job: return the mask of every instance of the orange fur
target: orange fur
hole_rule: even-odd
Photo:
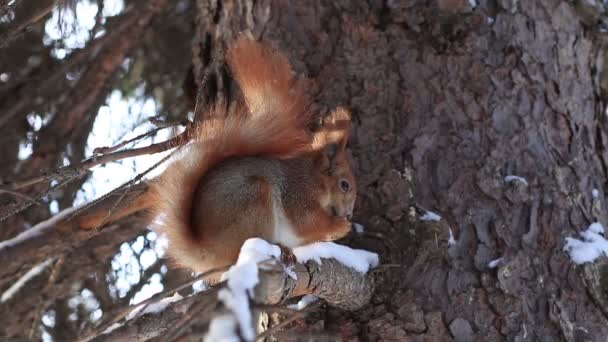
[[[301,84],[297,82],[288,61],[284,56],[265,45],[246,38],[239,38],[227,53],[229,66],[242,92],[242,100],[226,112],[227,106],[217,106],[195,130],[194,137],[161,176],[150,185],[154,207],[152,214],[157,218],[153,228],[167,235],[169,242],[169,254],[179,263],[199,273],[234,262],[245,239],[256,236],[272,242],[293,246],[320,240],[334,240],[348,233],[351,225],[346,218],[351,215],[356,194],[354,180],[344,150],[350,131],[350,112],[339,108],[325,119],[321,130],[313,135],[308,129],[314,116]],[[345,179],[353,185],[350,192],[341,191],[338,186]],[[338,145],[338,149],[330,149],[328,145]]]
[[[230,157],[241,156],[266,155],[283,158],[303,152],[310,148],[311,136],[307,129],[313,114],[307,110],[307,104],[303,92],[294,80],[291,68],[286,58],[268,47],[247,38],[240,38],[228,52],[228,61],[234,76],[241,88],[246,105],[238,105],[229,113],[216,113],[197,127],[195,136],[185,149],[160,177],[152,183],[151,188],[154,204],[152,215],[158,218],[154,228],[166,234],[170,243],[170,254],[182,264],[194,268],[200,261],[200,256],[196,253],[200,248],[191,225],[192,200],[198,184],[208,171],[219,162]],[[215,108],[227,108],[220,105]]]

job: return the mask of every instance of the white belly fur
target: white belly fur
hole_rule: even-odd
[[[295,233],[292,225],[288,218],[287,218],[280,200],[277,196],[272,196],[274,197],[273,204],[273,220],[274,224],[273,231],[273,236],[274,242],[282,244],[286,247],[291,248],[299,246],[299,242],[300,240]]]

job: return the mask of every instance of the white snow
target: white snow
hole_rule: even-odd
[[[234,332],[237,323],[244,341],[254,341],[255,334],[249,300],[253,295],[253,289],[259,283],[258,267],[264,267],[264,262],[280,260],[281,252],[279,246],[273,245],[260,238],[247,239],[243,245],[236,263],[227,272],[222,275],[222,280],[226,280],[226,287],[218,291],[218,297],[230,311],[232,315],[226,315],[214,318],[210,325],[210,330],[204,341],[238,341]],[[362,273],[366,273],[370,268],[378,265],[379,261],[377,254],[362,250],[353,249],[330,242],[318,242],[307,246],[297,247],[292,250],[298,262],[304,263],[310,260],[314,260],[321,264],[321,258],[334,258],[341,263]],[[312,298],[302,298],[302,307],[311,303]]]
[[[488,265],[489,268],[495,268],[502,262],[503,258],[502,257],[497,259],[496,259],[489,262]]]
[[[321,258],[333,258],[344,265],[354,269],[361,273],[366,273],[371,268],[377,266],[379,262],[378,254],[359,249],[354,249],[331,242],[317,242],[309,245],[294,248],[293,252],[299,263],[305,263],[310,260],[315,260],[318,264],[322,264]]]
[[[470,8],[474,8],[477,7],[477,0],[470,0],[468,1],[470,6],[472,7]]]
[[[142,312],[142,316],[143,314],[152,313],[157,313],[163,311],[169,304],[180,300],[183,299],[183,295],[182,297],[177,291],[173,296],[164,298],[158,302],[152,303],[146,306]]]
[[[60,221],[76,211],[80,207],[71,207],[63,210],[57,214],[47,220],[40,222],[29,229],[19,234],[11,239],[0,242],[0,251],[5,248],[12,247],[24,241],[40,234],[45,230],[51,229]]]
[[[126,320],[130,320],[138,316],[139,313],[144,309],[145,305],[146,304],[141,304],[137,306],[125,317]]]
[[[164,298],[157,302],[152,303],[148,304],[141,304],[136,307],[126,316],[126,320],[130,320],[138,316],[143,315],[149,313],[158,313],[164,310],[169,304],[183,299],[183,295],[182,297],[177,291],[173,296]]]
[[[451,228],[447,228],[449,229],[449,233],[448,246],[453,246],[455,245],[457,241],[455,239],[452,231]]]
[[[313,295],[305,295],[305,296],[301,298],[299,302],[295,304],[289,305],[288,308],[297,310],[301,310],[308,306],[308,305],[318,301],[318,297],[317,297]]]
[[[237,323],[235,319],[232,315],[227,314],[227,315],[218,316],[213,319],[210,324],[208,333],[205,336],[203,340],[205,342],[239,342],[240,340],[236,334]]]
[[[581,264],[589,262],[592,262],[603,254],[608,255],[608,242],[603,235],[604,233],[604,228],[602,224],[598,222],[595,222],[590,225],[587,230],[579,233],[583,240],[567,237],[566,239],[566,243],[563,250],[569,254],[572,261],[577,264]]]
[[[528,183],[526,179],[522,177],[514,175],[507,175],[506,177],[505,175],[504,181],[508,183],[515,181],[519,181],[520,182],[526,186],[528,186]]]
[[[101,334],[107,334],[121,327],[123,325],[120,323],[114,323],[104,330]]]
[[[258,264],[273,259],[278,260],[281,255],[281,251],[278,246],[270,244],[264,240],[259,238],[253,238],[245,241],[242,247],[236,263],[227,272],[222,275],[222,279],[227,280],[227,287],[219,291],[218,297],[231,312],[238,323],[242,335],[245,340],[250,341],[254,340],[255,336],[251,311],[249,305],[249,299],[253,294],[253,289],[259,283],[258,272]],[[223,328],[228,326],[226,322],[215,322],[216,325]],[[213,318],[212,325],[218,318]],[[213,339],[205,339],[210,341]]]
[[[599,198],[599,190],[594,188],[592,191],[592,197],[595,199]]]
[[[364,226],[361,224],[357,223],[353,223],[353,227],[356,233],[360,234],[364,233]]]
[[[54,261],[54,258],[50,258],[39,264],[33,267],[27,272],[5,291],[4,291],[0,297],[0,303],[4,303],[14,296],[27,282],[42,272]]]
[[[441,220],[441,216],[436,213],[431,211],[427,211],[424,215],[419,218],[422,221],[439,221]]]
[[[208,284],[203,280],[199,280],[192,284],[192,287],[193,293],[197,293],[202,291],[206,291],[208,288]],[[197,274],[196,276],[198,276]]]

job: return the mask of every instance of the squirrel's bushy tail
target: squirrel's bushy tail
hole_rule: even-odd
[[[279,158],[283,158],[299,154],[311,148],[312,136],[308,129],[312,116],[308,101],[301,84],[297,82],[287,58],[264,44],[245,38],[240,38],[230,48],[227,55],[230,68],[242,92],[243,101],[235,106],[217,106],[204,122],[196,127],[192,140],[188,143],[160,177],[152,182],[151,189],[154,205],[152,213],[156,218],[154,225],[155,230],[166,234],[170,243],[169,253],[178,263],[198,271],[202,270],[200,265],[203,255],[191,225],[192,207],[194,194],[200,181],[213,166],[224,159],[236,156],[267,155]]]

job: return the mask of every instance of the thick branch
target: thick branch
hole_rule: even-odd
[[[326,301],[331,305],[347,310],[356,310],[367,304],[371,298],[374,288],[372,276],[359,273],[343,265],[332,259],[323,259],[323,264],[319,265],[312,261],[305,264],[296,264],[297,281],[291,278],[281,270],[265,270],[260,272],[260,282],[255,291],[255,302],[262,304],[281,304],[294,297],[309,294],[317,296]],[[157,313],[149,313],[129,321],[124,325],[106,334],[97,336],[93,341],[146,341],[164,334],[173,326],[179,322],[184,325],[183,319],[207,323],[217,314],[217,308],[221,307],[221,303],[217,297],[217,292],[224,284],[219,285],[207,291],[199,293],[168,305],[165,309]]]

